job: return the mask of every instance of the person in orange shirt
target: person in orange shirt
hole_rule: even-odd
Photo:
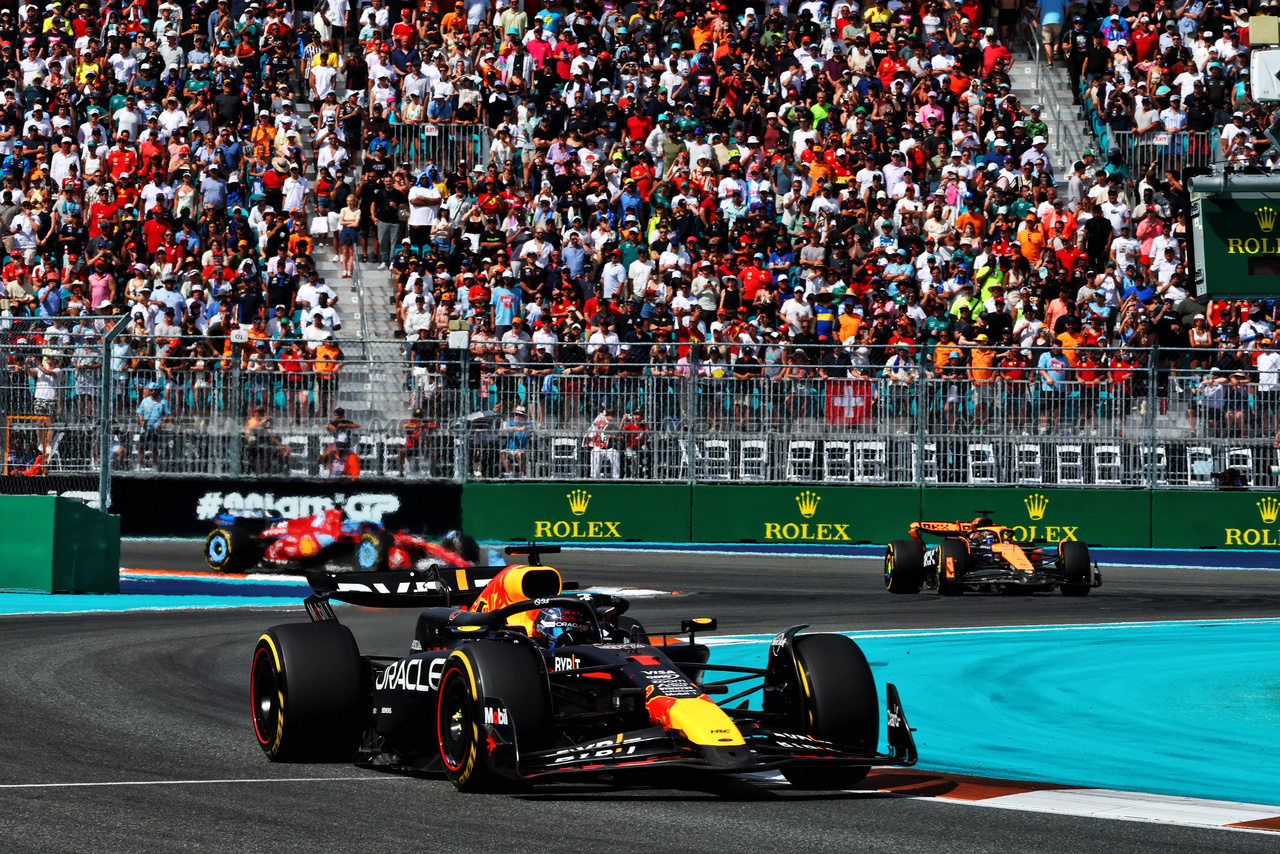
[[[811,196],[816,196],[823,185],[831,180],[832,174],[832,170],[819,155],[809,165],[809,172],[811,184],[809,194]],[[823,182],[818,179],[825,179]]]
[[[467,17],[464,1],[457,0],[452,11],[446,14],[441,18],[440,27],[442,34],[466,34],[468,30]]]
[[[986,429],[990,413],[996,404],[995,366],[996,351],[990,347],[988,336],[984,333],[976,336],[977,346],[970,351],[969,379],[973,388],[974,410],[974,428],[980,432]]]
[[[1067,330],[1061,333],[1057,337],[1063,348],[1063,353],[1072,369],[1078,366],[1080,355],[1076,348],[1084,346],[1085,338],[1082,332],[1078,318],[1072,317],[1067,320]]]
[[[1018,239],[1021,253],[1034,268],[1040,265],[1045,252],[1046,241],[1044,233],[1040,230],[1035,214],[1029,213],[1026,217],[1025,224],[1018,234]]]
[[[699,15],[699,20],[694,26],[690,28],[690,35],[694,51],[700,50],[703,44],[713,35],[714,29],[714,25],[708,18],[705,13]]]
[[[980,210],[973,208],[968,208],[956,218],[954,228],[957,233],[964,234],[967,226],[972,229],[971,233],[980,238],[986,236],[986,220]]]

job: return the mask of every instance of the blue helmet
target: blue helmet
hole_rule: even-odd
[[[535,640],[550,648],[577,643],[590,643],[594,641],[594,624],[588,615],[577,609],[565,606],[545,607],[538,611],[533,621],[533,636]]]

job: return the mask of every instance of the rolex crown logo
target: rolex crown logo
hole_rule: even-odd
[[[1024,499],[1024,501],[1030,520],[1034,521],[1038,521],[1042,519],[1046,511],[1049,500],[1041,494],[1033,494]]]
[[[580,489],[576,489],[567,494],[571,512],[575,515],[580,516],[585,513],[592,496],[584,490]]]
[[[1280,501],[1273,497],[1268,496],[1257,502],[1263,523],[1268,525],[1275,523],[1280,513]]]
[[[818,503],[821,499],[820,496],[811,491],[806,491],[796,496],[796,499],[800,513],[805,518],[811,518],[815,514]]]
[[[1270,233],[1273,229],[1276,219],[1276,210],[1270,206],[1264,206],[1257,211],[1255,215],[1262,233]]]

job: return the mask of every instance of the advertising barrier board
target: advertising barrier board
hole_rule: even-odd
[[[1152,494],[1152,547],[1163,548],[1280,549],[1280,495],[1259,491],[1157,491]]]
[[[796,544],[829,545],[880,544],[906,535],[909,523],[919,518],[920,494],[916,488],[885,488],[846,486],[771,486],[695,485],[693,489],[692,537],[694,542],[747,542],[774,545]]]
[[[467,484],[462,493],[462,521],[466,532],[478,540],[606,543],[610,541],[688,542],[690,537],[690,489],[687,485],[524,483],[490,484]]]
[[[1099,490],[1040,488],[968,488],[929,488],[922,491],[922,519],[971,521],[979,510],[989,511],[993,523],[1013,527],[1019,540],[1075,540],[1108,547],[1149,547],[1151,543],[1151,493],[1144,490]]]

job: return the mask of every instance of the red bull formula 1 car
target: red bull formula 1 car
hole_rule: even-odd
[[[508,554],[530,554],[530,565],[352,574],[307,573],[315,594],[305,601],[312,623],[278,625],[263,633],[253,654],[250,697],[254,732],[263,751],[274,761],[354,761],[412,772],[441,772],[462,791],[493,791],[579,775],[618,775],[665,765],[727,774],[778,768],[793,785],[818,789],[845,788],[860,781],[872,765],[913,765],[917,752],[894,685],[886,685],[888,754],[878,752],[881,710],[870,668],[856,643],[843,635],[797,633],[805,626],[790,627],[773,638],[765,668],[714,665],[696,633],[716,629],[712,618],[683,621],[684,640],[650,637],[640,623],[624,614],[629,604],[622,597],[572,590],[555,569],[541,565],[537,555],[559,549],[508,548]],[[349,630],[336,620],[330,600],[372,607],[423,606],[407,656],[362,654]],[[744,700],[763,689],[763,702],[752,711]]]
[[[1013,528],[995,525],[989,517],[991,511],[979,510],[974,521],[916,521],[909,526],[910,539],[890,542],[884,560],[885,584],[890,593],[913,594],[926,587],[944,595],[960,595],[967,589],[995,592],[1031,592],[1058,588],[1064,596],[1085,596],[1103,581],[1086,543],[1065,539],[1053,545],[1038,541],[1027,543],[1016,541]],[[923,533],[944,538],[940,544],[928,548],[924,542]]]
[[[259,511],[221,514],[215,518],[216,527],[206,537],[204,553],[206,563],[211,569],[221,572],[243,572],[260,564],[283,569],[302,569],[346,563],[358,571],[400,570],[438,565],[457,567],[473,566],[479,560],[479,549],[474,540],[456,531],[448,533],[441,544],[402,531],[392,532],[374,522],[350,520],[342,509],[334,508],[314,515],[292,519],[273,517]]]

